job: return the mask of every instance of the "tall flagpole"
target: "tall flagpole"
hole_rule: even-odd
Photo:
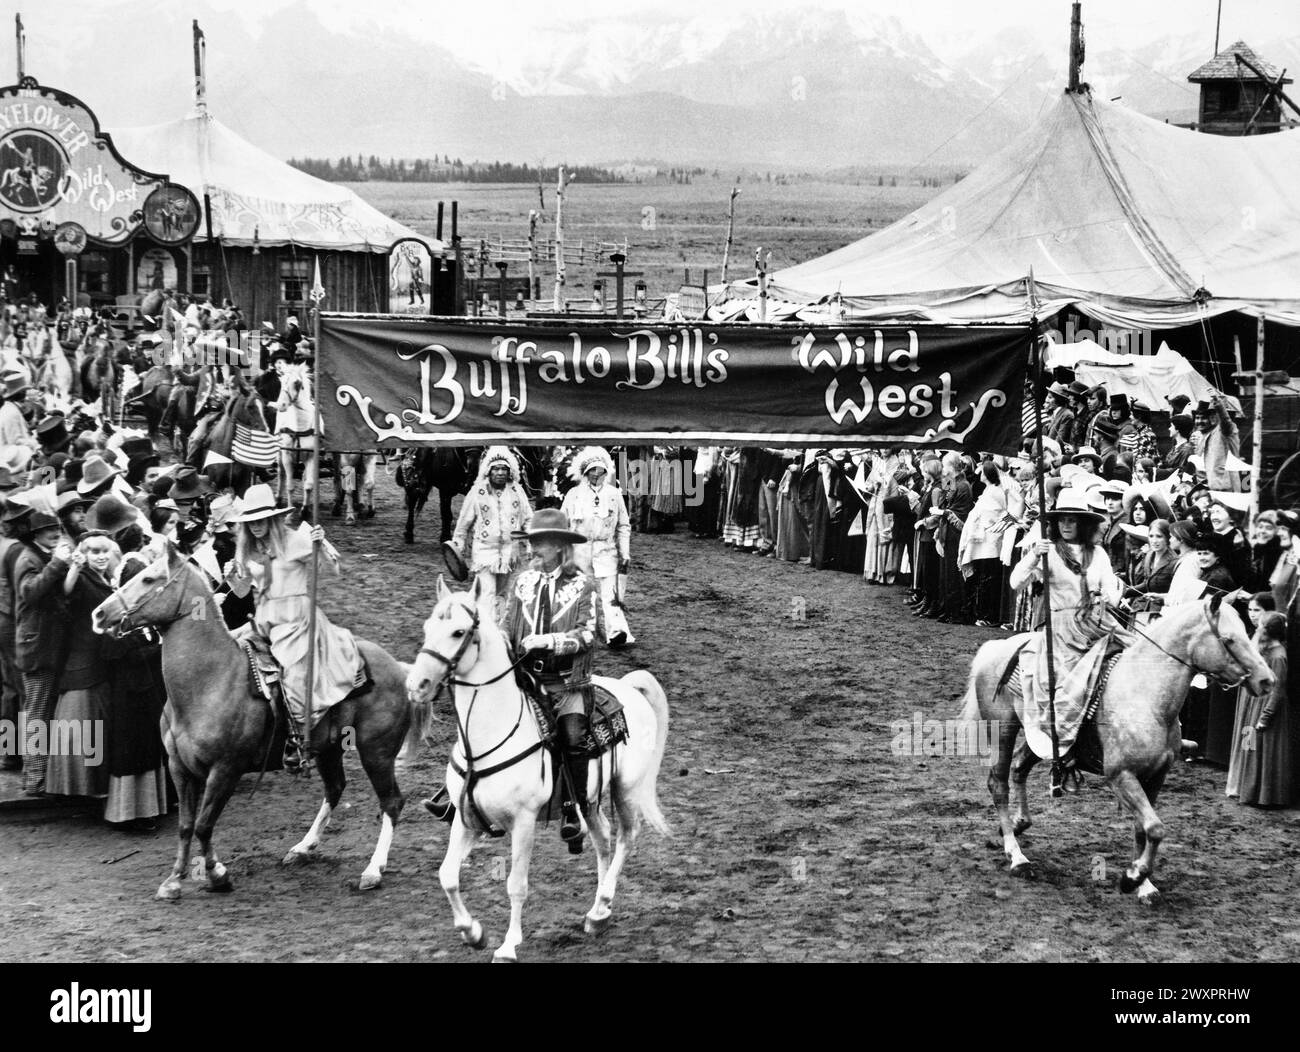
[[[307,670],[307,694],[303,724],[304,752],[310,747],[315,689],[317,610],[318,602],[319,564],[321,545],[320,540],[313,540],[309,594]],[[313,530],[319,525],[319,463],[324,451],[319,405],[320,395],[316,381],[320,374],[317,368],[312,377],[313,434],[316,448],[312,459],[311,522]],[[319,327],[319,306],[326,294],[321,281],[318,255],[315,260],[314,281],[309,295],[314,302],[311,328],[315,357],[320,356]]]
[[[1034,377],[1033,390],[1037,452],[1037,479],[1039,502],[1039,520],[1041,536],[1046,540],[1048,532],[1045,480],[1044,437],[1042,406],[1045,385],[1043,352],[1039,342],[1038,300],[1032,266],[1027,279],[1031,313],[1030,340],[1031,365]],[[1050,556],[1046,552],[1042,556],[1043,598],[1045,611],[1044,635],[1047,664],[1049,716],[1052,746],[1051,784],[1049,792],[1052,797],[1059,797],[1063,794],[1062,773],[1055,707],[1056,680],[1055,676],[1050,578]]]

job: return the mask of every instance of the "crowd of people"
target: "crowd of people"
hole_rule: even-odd
[[[143,430],[121,427],[126,397],[156,369],[172,389],[200,388],[199,409],[214,414],[224,398],[250,382],[241,369],[237,338],[223,358],[204,351],[227,339],[236,311],[171,296],[128,344],[106,316],[64,309],[50,316],[37,305],[7,306],[0,314],[0,706],[0,769],[21,772],[22,793],[32,797],[63,796],[94,802],[107,822],[124,829],[152,829],[174,800],[159,723],[166,697],[157,632],[144,627],[119,636],[96,633],[91,614],[101,603],[174,545],[208,576],[228,628],[241,631],[254,624],[284,668],[282,684],[291,713],[300,721],[309,692],[321,709],[365,687],[363,669],[350,634],[318,614],[316,628],[320,652],[314,692],[305,683],[306,618],[302,581],[314,542],[323,542],[326,567],[338,562],[322,533],[267,485],[268,471],[250,469],[238,477],[229,458],[208,456],[202,468],[186,462],[184,445],[175,441],[166,465],[157,445]],[[266,368],[250,384],[276,404],[294,376],[310,377],[313,347],[295,326],[262,342]],[[146,367],[137,372],[119,367],[134,356]],[[298,449],[296,435],[278,436],[289,452]],[[114,375],[95,374],[101,360]],[[155,353],[163,339],[171,354]]]
[[[1248,467],[1240,459],[1240,408],[1223,395],[1195,403],[1178,396],[1160,409],[1081,382],[1066,372],[1047,388],[1042,404],[1043,495],[1037,473],[1037,413],[1027,398],[1022,449],[1017,457],[905,448],[796,450],[749,448],[628,448],[627,455],[672,464],[697,481],[690,503],[681,492],[628,494],[632,531],[657,533],[683,520],[693,537],[719,539],[727,549],[861,576],[869,586],[896,588],[913,617],[1010,633],[1041,629],[1046,615],[1039,561],[1047,547],[1056,553],[1061,523],[1079,531],[1072,543],[1087,549],[1087,566],[1056,556],[1055,575],[1106,601],[1125,622],[1147,623],[1172,606],[1219,593],[1237,610],[1277,674],[1275,691],[1265,700],[1194,686],[1182,713],[1184,736],[1197,744],[1197,758],[1229,769],[1227,793],[1243,803],[1288,807],[1298,799],[1295,765],[1300,725],[1288,708],[1287,644],[1300,642],[1300,510],[1265,510],[1249,518]],[[1080,635],[1077,624],[1056,625],[1056,635],[1077,644],[1059,648],[1065,663],[1079,660],[1101,632],[1101,621]]]

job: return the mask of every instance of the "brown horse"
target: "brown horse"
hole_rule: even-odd
[[[179,898],[188,872],[192,837],[197,833],[209,890],[231,891],[231,878],[212,850],[213,831],[242,774],[263,769],[277,724],[274,708],[250,688],[247,655],[227,630],[203,573],[171,545],[165,554],[112,594],[92,614],[96,632],[153,626],[161,633],[163,675],[168,697],[161,724],[171,774],[179,795],[178,851],[172,871],[157,891],[158,899]],[[359,882],[363,891],[380,885],[394,830],[404,802],[395,778],[394,761],[412,721],[405,683],[409,668],[372,642],[356,640],[374,681],[371,693],[335,704],[313,727],[312,744],[327,793],[308,834],[283,859],[287,865],[311,856],[345,788],[344,750],[355,746],[380,803],[383,823],[376,849]]]
[[[1138,891],[1139,901],[1149,906],[1159,901],[1159,892],[1150,879],[1164,830],[1154,805],[1167,773],[1182,749],[1179,714],[1194,674],[1199,671],[1224,682],[1244,683],[1253,695],[1271,690],[1274,677],[1247,637],[1239,615],[1217,595],[1213,599],[1170,607],[1161,619],[1137,631],[1139,640],[1125,651],[1113,667],[1097,705],[1095,721],[1102,751],[1104,779],[1133,820],[1138,856],[1119,881],[1122,892]],[[1033,867],[1021,850],[1015,836],[1031,826],[1026,787],[1027,776],[1039,758],[1024,745],[1014,748],[1023,719],[1023,702],[1016,675],[1004,681],[1004,673],[1025,641],[1024,635],[985,642],[974,659],[961,720],[972,731],[976,721],[987,721],[998,738],[998,756],[987,782],[997,812],[1004,849],[1013,875],[1026,876]],[[1018,791],[1014,818],[1009,807],[1009,776]]]

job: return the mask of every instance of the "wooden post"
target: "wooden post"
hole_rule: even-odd
[[[1260,504],[1260,484],[1262,468],[1263,419],[1264,407],[1264,376],[1265,322],[1262,313],[1257,320],[1256,376],[1255,381],[1254,416],[1252,431],[1252,454],[1251,459],[1249,521],[1253,521],[1259,510]]]
[[[556,262],[553,301],[553,310],[559,312],[563,310],[563,292],[565,284],[565,264],[562,220],[565,185],[565,166],[559,165],[558,170],[556,198],[555,241]]]
[[[310,580],[308,620],[306,690],[303,723],[303,744],[304,754],[309,749],[312,729],[316,663],[317,596],[318,592],[320,545],[319,541],[313,541]],[[321,371],[317,368],[312,370],[313,432],[316,448],[312,463],[312,488],[311,521],[313,529],[319,524],[319,502],[320,460],[324,452],[321,431],[319,405],[320,393],[316,383]],[[319,309],[312,313],[312,334],[314,348],[318,362],[321,354],[319,339]],[[291,500],[291,478],[288,492]]]
[[[25,37],[21,14],[15,14],[16,30],[17,70],[17,80],[20,84],[25,75]],[[76,305],[75,297],[72,301],[74,310]]]
[[[1076,94],[1080,89],[1080,68],[1083,62],[1083,51],[1081,9],[1081,3],[1077,0],[1072,5],[1069,56],[1069,74],[1068,91]]]
[[[536,233],[539,214],[536,210],[530,210],[529,216],[528,253],[528,277],[529,299],[533,299],[533,291],[535,284],[534,263],[536,259]]]
[[[721,282],[724,286],[728,280],[729,257],[733,240],[735,205],[736,198],[742,190],[737,186],[732,189],[730,194],[727,233],[722,264]]]
[[[1031,307],[1030,352],[1034,378],[1033,391],[1036,432],[1037,467],[1036,472],[1040,511],[1038,519],[1042,538],[1048,539],[1048,532],[1043,439],[1042,393],[1045,387],[1044,358],[1039,342],[1036,285],[1031,267],[1028,280]],[[1044,640],[1048,674],[1048,696],[1052,751],[1051,782],[1048,795],[1059,798],[1064,791],[1061,779],[1061,763],[1056,723],[1055,699],[1056,683],[1054,663],[1050,577],[1050,555],[1045,553],[1042,558],[1043,592],[1045,613]]]

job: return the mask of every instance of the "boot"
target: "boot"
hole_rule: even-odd
[[[588,760],[567,750],[563,755],[564,761],[569,777],[562,809],[563,820],[560,829],[561,838],[568,843],[570,854],[581,854],[583,850],[583,832],[578,812],[587,813],[587,788]]]
[[[441,821],[452,823],[455,813],[455,807],[450,800],[446,785],[439,785],[431,797],[423,800],[422,804],[428,812]]]

